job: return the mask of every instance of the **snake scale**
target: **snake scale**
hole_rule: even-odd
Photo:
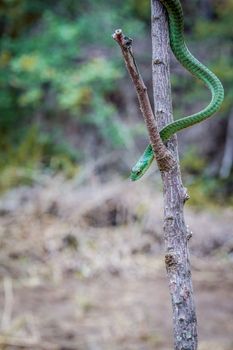
[[[165,126],[160,132],[161,139],[165,142],[174,134],[179,131],[202,121],[213,115],[220,107],[224,98],[224,90],[220,81],[213,72],[212,72],[192,55],[186,46],[183,33],[184,31],[184,22],[182,6],[179,0],[159,0],[163,4],[167,11],[168,17],[169,33],[170,45],[173,52],[178,61],[191,73],[205,83],[210,90],[212,95],[211,102],[204,109],[197,113],[177,120]],[[151,145],[148,145],[145,151],[136,164],[132,169],[130,176],[131,180],[135,181],[142,177],[150,166],[154,158],[153,151]]]

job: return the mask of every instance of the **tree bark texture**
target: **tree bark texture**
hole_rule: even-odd
[[[224,179],[229,177],[231,172],[233,161],[233,107],[230,112],[230,114],[227,126],[227,132],[225,146],[224,153],[220,170],[219,175],[220,173],[220,177]]]
[[[161,173],[163,183],[164,201],[164,228],[165,250],[165,262],[169,284],[173,312],[174,346],[175,350],[197,350],[197,324],[189,258],[188,241],[191,235],[184,221],[184,203],[189,197],[186,190],[183,186],[181,178],[177,145],[177,137],[173,136],[166,144],[168,149],[172,154],[177,164],[169,171]],[[153,88],[155,115],[159,128],[160,129],[173,121],[171,94],[169,62],[169,36],[166,12],[159,0],[151,0],[152,28],[152,62]]]

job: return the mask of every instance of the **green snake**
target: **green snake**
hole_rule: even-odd
[[[159,0],[165,6],[168,15],[169,33],[170,45],[173,52],[178,61],[190,72],[196,77],[203,81],[211,91],[212,97],[211,101],[208,106],[199,112],[194,114],[177,120],[165,126],[160,132],[161,139],[165,142],[174,134],[179,131],[202,121],[213,115],[220,107],[224,98],[224,90],[220,81],[213,72],[212,72],[192,55],[185,44],[183,33],[184,24],[182,7],[179,0]],[[130,176],[131,180],[135,181],[142,177],[150,166],[154,158],[153,151],[151,145],[148,145],[145,151],[136,164],[132,169]]]

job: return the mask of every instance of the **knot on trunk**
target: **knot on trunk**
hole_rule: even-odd
[[[170,252],[165,255],[165,262],[167,270],[175,269],[177,266],[178,262],[178,258],[176,254],[172,252],[172,253]]]
[[[173,169],[176,164],[176,163],[171,153],[166,149],[166,151],[158,153],[154,153],[156,154],[156,159],[158,166],[161,172],[162,171],[167,172]]]

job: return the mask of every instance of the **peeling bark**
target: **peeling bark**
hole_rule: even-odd
[[[167,148],[175,160],[176,164],[170,171],[161,173],[163,183],[164,201],[164,228],[165,250],[165,260],[173,311],[174,345],[174,350],[197,350],[197,324],[189,258],[188,241],[191,235],[185,224],[184,217],[184,203],[189,197],[182,183],[179,163],[179,159],[177,145],[177,137],[173,136],[167,143]],[[169,61],[169,38],[166,11],[158,0],[151,0],[152,20],[152,63],[153,85],[154,102],[155,110],[154,112],[156,120],[160,129],[173,121],[170,78]]]

